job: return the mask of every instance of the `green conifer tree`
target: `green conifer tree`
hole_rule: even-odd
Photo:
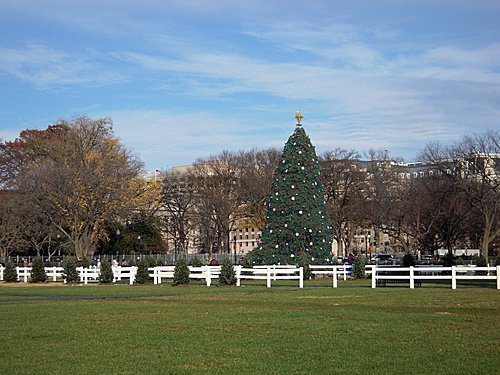
[[[99,280],[100,283],[112,283],[113,281],[113,277],[114,277],[111,264],[105,259],[101,262]]]
[[[144,259],[140,260],[137,266],[137,272],[135,280],[136,283],[143,284],[151,283],[153,281],[152,280],[149,274],[149,270],[148,269],[150,265],[150,261],[147,259]]]
[[[38,256],[34,258],[32,265],[31,277],[31,281],[32,283],[45,282],[47,281],[47,277],[42,259],[40,256]]]
[[[218,282],[221,286],[231,285],[235,285],[237,280],[236,279],[235,271],[232,263],[230,259],[231,258],[225,257],[222,263],[222,264]]]
[[[13,262],[9,260],[7,260],[4,271],[3,276],[3,280],[6,282],[17,282],[17,273],[16,268]]]
[[[305,252],[313,263],[323,263],[331,261],[331,229],[329,225],[329,218],[321,181],[321,170],[315,149],[305,131],[300,124],[302,116],[297,114],[298,123],[294,132],[290,137],[285,145],[280,162],[275,172],[272,191],[268,200],[266,223],[262,236],[261,245],[252,255],[253,261],[258,264],[275,264],[280,263],[297,264],[301,255]]]
[[[62,264],[64,269],[63,273],[63,277],[64,277],[67,283],[77,283],[79,280],[79,275],[77,270],[77,266],[75,257],[71,256],[67,256],[64,260]]]
[[[190,272],[186,261],[184,258],[179,258],[176,263],[175,265],[174,272],[173,285],[178,285],[189,284],[190,280],[189,276]]]

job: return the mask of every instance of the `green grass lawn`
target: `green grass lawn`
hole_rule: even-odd
[[[369,289],[369,281],[339,283],[339,289],[331,289],[331,280],[306,282],[305,289],[298,289],[295,283],[279,282],[269,290],[263,283],[246,282],[244,287],[207,287],[200,284],[174,288],[169,284],[144,286],[114,285],[109,286],[13,285],[0,284],[0,373],[5,374],[206,374],[330,374],[334,373],[357,374],[498,374],[500,367],[500,291],[492,288],[460,288],[454,291],[447,287],[420,288],[412,290],[402,287]]]

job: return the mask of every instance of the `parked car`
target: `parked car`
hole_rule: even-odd
[[[379,254],[372,258],[372,262],[373,262],[376,264],[382,265],[393,264],[394,258],[395,257],[391,254]]]

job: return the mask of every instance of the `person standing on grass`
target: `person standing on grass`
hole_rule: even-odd
[[[213,256],[209,263],[210,266],[218,266],[219,264],[216,258]]]

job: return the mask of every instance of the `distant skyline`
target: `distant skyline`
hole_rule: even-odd
[[[390,151],[391,157],[402,157],[409,163],[429,141],[452,143],[463,136],[500,128],[500,2],[491,0],[379,0],[240,1],[236,0],[203,1],[199,0],[150,1],[114,0],[18,0],[0,2],[0,139],[11,140],[26,128],[43,129],[59,120],[85,114],[92,118],[112,117],[115,135],[145,163],[146,171],[163,170],[228,150],[233,151],[275,147],[281,150],[294,128],[297,109],[305,116],[301,122],[319,153],[339,147],[365,152],[372,148]]]

